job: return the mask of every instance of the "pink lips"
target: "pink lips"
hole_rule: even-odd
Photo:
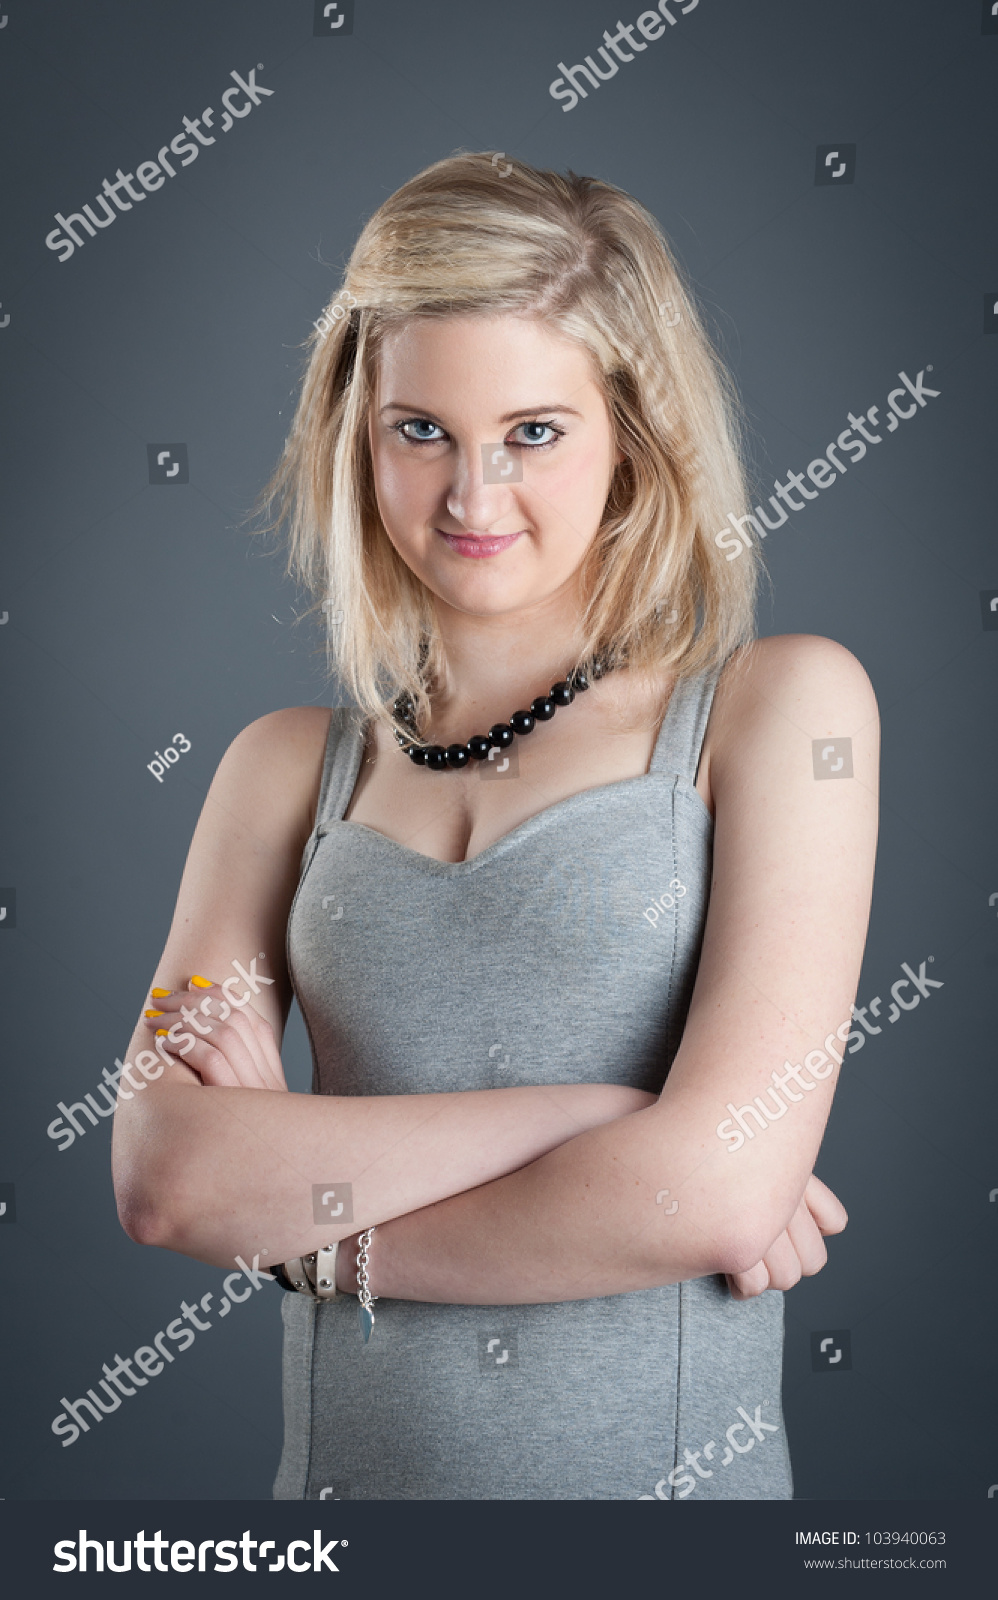
[[[520,532],[504,536],[480,535],[460,535],[450,534],[437,530],[450,547],[461,555],[475,559],[480,559],[496,555],[508,548],[522,536]]]

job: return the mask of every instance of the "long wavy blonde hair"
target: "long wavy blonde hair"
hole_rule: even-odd
[[[623,461],[614,472],[600,526],[581,563],[583,662],[607,652],[635,669],[674,669],[686,675],[718,664],[754,635],[754,603],[760,565],[755,545],[731,562],[715,544],[715,531],[747,508],[739,412],[731,381],[711,346],[690,293],[654,218],[626,192],[595,178],[539,170],[489,153],[460,153],[423,170],[384,202],[362,230],[341,287],[303,347],[307,353],[300,398],[282,457],[259,502],[273,529],[287,523],[290,571],[312,591],[326,616],[329,667],[363,712],[396,727],[390,703],[401,690],[410,692],[421,727],[442,665],[432,594],[397,555],[376,506],[368,432],[380,347],[386,335],[412,318],[509,313],[537,318],[586,349],[604,393]]]

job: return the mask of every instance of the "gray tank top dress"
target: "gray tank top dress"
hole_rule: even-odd
[[[697,969],[710,885],[713,820],[693,784],[719,670],[680,679],[666,711],[647,774],[579,792],[534,815],[466,863],[441,863],[344,817],[365,747],[363,718],[351,707],[332,712],[317,811],[288,925],[288,966],[312,1044],[315,1093],[372,1096],[603,1081],[659,1092],[681,1039]],[[792,1484],[781,1406],[783,1295],[773,1290],[743,1304],[731,1300],[723,1275],[673,1285],[564,1303],[487,1306],[379,1299],[372,1339],[363,1343],[354,1295],[321,1305],[293,1292],[283,1294],[285,1445],[273,1492],[276,1499],[467,1500],[790,1499]]]

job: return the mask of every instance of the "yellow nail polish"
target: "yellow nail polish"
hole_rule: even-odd
[[[165,998],[169,996],[172,991],[160,988],[155,988],[151,990],[151,998]]]
[[[212,981],[197,975],[192,975],[190,982],[195,985],[202,988],[208,988],[213,987]]]
[[[150,1018],[158,1017],[164,1014],[162,1011],[149,1009],[144,1012],[145,1017]]]
[[[164,1036],[168,1036],[168,1031],[164,1028],[156,1030],[156,1037]]]

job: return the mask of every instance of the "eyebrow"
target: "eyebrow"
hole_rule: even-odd
[[[553,412],[581,417],[582,413],[563,403],[553,403],[521,408],[505,415],[498,420],[504,424],[513,422],[520,418]],[[379,415],[392,410],[407,411],[413,414],[431,418],[432,414],[428,409],[402,402],[390,402],[380,408]]]

